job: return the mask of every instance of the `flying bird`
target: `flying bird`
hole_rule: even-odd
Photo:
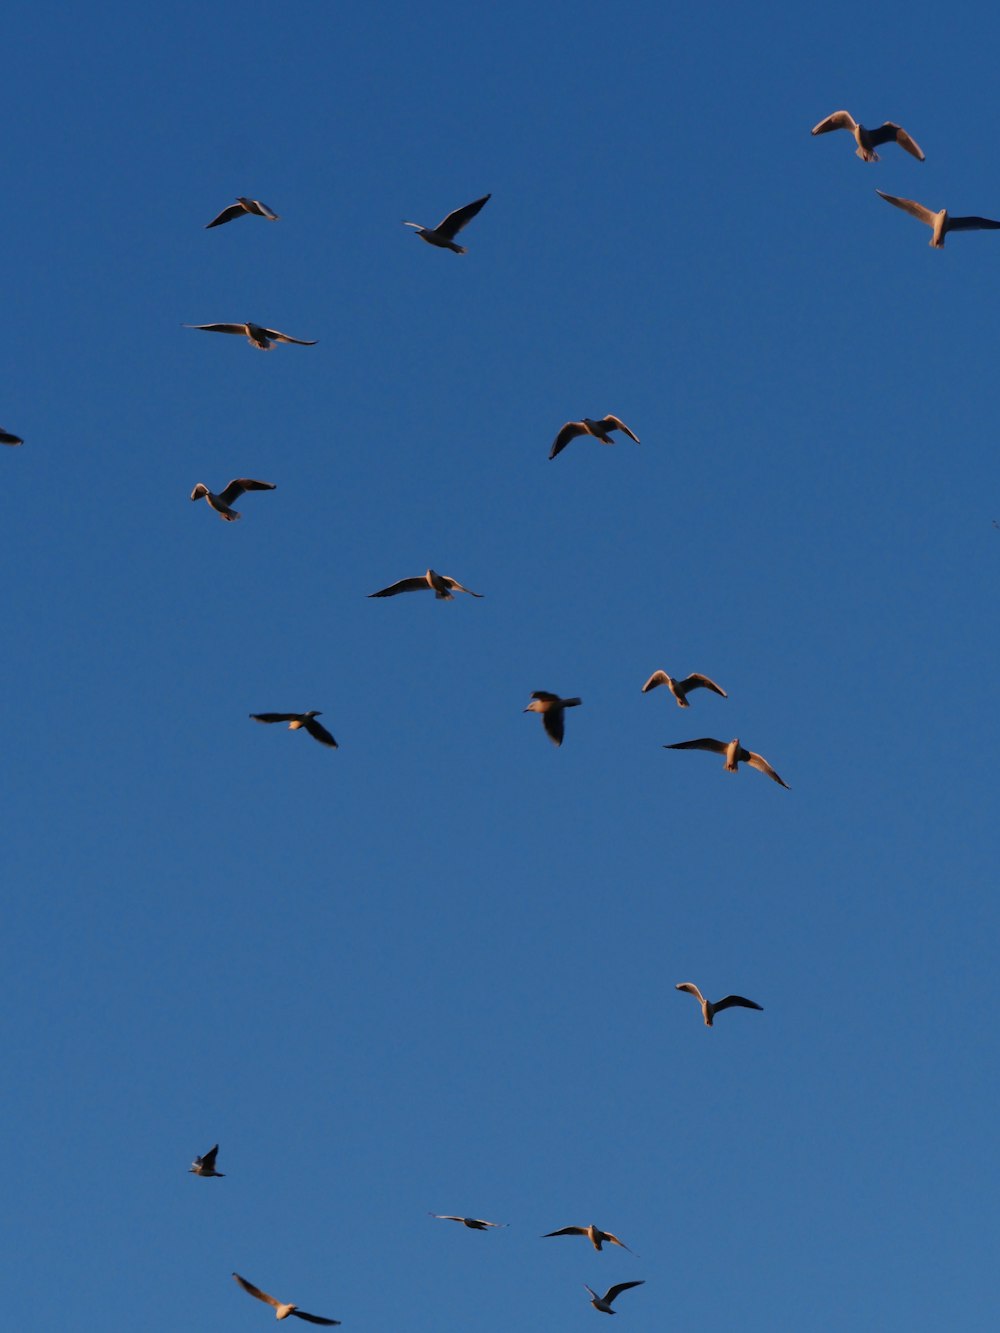
[[[558,433],[552,445],[549,456],[550,460],[554,458],[575,438],[581,435],[591,435],[605,445],[611,445],[617,442],[610,438],[610,431],[620,430],[639,445],[639,438],[620,419],[612,415],[608,415],[598,421],[586,418],[581,421],[571,421],[564,424]]]
[[[237,198],[236,202],[223,210],[209,223],[204,225],[207,229],[222,225],[243,216],[252,215],[262,217],[268,220],[278,220],[279,216],[267,206],[260,201],[247,198],[242,196]]]
[[[502,1224],[484,1220],[452,1215],[439,1215],[430,1213],[428,1215],[439,1220],[452,1220],[461,1223],[468,1228],[478,1230],[485,1230],[489,1228],[499,1228],[508,1226],[510,1224]]]
[[[453,593],[459,591],[480,598],[485,596],[465,587],[449,576],[441,575],[429,568],[424,575],[404,579],[367,596],[371,598],[391,597],[405,592],[431,590],[435,592],[436,599],[453,600]]]
[[[601,1251],[603,1244],[607,1242],[626,1249],[630,1253],[634,1253],[627,1245],[614,1235],[603,1231],[592,1224],[588,1227],[570,1226],[545,1234],[542,1238],[547,1238],[568,1235],[588,1237],[596,1250]]]
[[[920,161],[925,161],[925,154],[904,129],[893,122],[886,122],[876,129],[869,129],[854,120],[848,111],[840,110],[830,115],[814,127],[810,133],[814,136],[841,129],[850,130],[857,144],[856,155],[865,162],[880,161],[876,148],[886,143],[895,141],[902,148]]]
[[[935,212],[912,200],[898,197],[876,190],[877,194],[891,204],[910,214],[932,228],[932,236],[929,244],[935,248],[944,248],[945,238],[950,231],[983,230],[1000,229],[1000,221],[974,216],[950,217],[946,209]]]
[[[23,444],[23,439],[1,428],[0,429],[0,443],[11,446],[17,446]]]
[[[730,995],[717,1002],[713,1002],[705,999],[697,986],[693,983],[678,983],[675,988],[680,991],[685,991],[693,995],[701,1005],[704,1021],[707,1026],[713,1026],[714,1015],[730,1007],[740,1007],[763,1011],[763,1007],[753,1001],[737,995]]]
[[[746,750],[741,745],[738,737],[727,743],[713,738],[700,738],[693,740],[666,745],[662,748],[706,750],[726,756],[724,767],[726,772],[737,772],[739,762],[746,763],[768,776],[784,788],[791,789],[760,754]]]
[[[314,1324],[326,1326],[333,1326],[340,1325],[341,1321],[310,1314],[298,1309],[294,1304],[282,1303],[258,1288],[235,1272],[231,1275],[247,1293],[275,1308],[277,1320],[285,1319],[290,1315]]]
[[[564,735],[564,709],[583,704],[580,698],[561,698],[557,695],[546,691],[536,691],[531,694],[532,702],[522,711],[540,713],[545,731],[556,746],[561,746]]]
[[[318,340],[300,340],[273,329],[266,328],[251,322],[245,323],[216,323],[201,325],[184,324],[184,327],[227,334],[245,335],[254,346],[262,350],[272,350],[273,344],[279,342],[305,346],[317,345]]]
[[[305,729],[314,739],[331,748],[338,748],[337,743],[329,731],[315,720],[321,714],[317,709],[304,713],[268,713],[257,715],[249,715],[252,719],[265,724],[288,722],[290,730]]]
[[[220,493],[214,493],[202,483],[197,483],[190,496],[192,502],[204,497],[213,509],[225,520],[231,522],[241,518],[241,514],[230,506],[245,492],[277,489],[274,484],[246,478],[232,479]]]
[[[644,1284],[644,1280],[635,1280],[614,1285],[607,1290],[604,1296],[600,1296],[585,1283],[585,1289],[592,1295],[591,1304],[599,1311],[610,1314],[617,1313],[612,1308],[613,1301],[625,1290]]]
[[[440,248],[447,248],[458,254],[467,254],[467,249],[454,243],[454,238],[479,212],[491,197],[490,193],[480,199],[455,210],[448,215],[435,228],[425,228],[420,224],[410,221],[404,221],[403,225],[415,228],[417,235],[429,243]]]
[[[686,696],[691,691],[698,688],[706,688],[724,698],[728,697],[725,691],[709,678],[701,673],[692,673],[680,680],[674,678],[662,670],[658,670],[651,675],[642,688],[642,693],[647,693],[661,685],[666,685],[680,707],[690,707]]]
[[[202,1156],[197,1156],[189,1169],[189,1173],[193,1173],[200,1176],[224,1178],[224,1173],[220,1173],[215,1170],[216,1159],[220,1146],[217,1144]]]

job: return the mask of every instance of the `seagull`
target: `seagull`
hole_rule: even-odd
[[[198,483],[192,491],[190,498],[193,502],[204,497],[212,508],[225,520],[231,522],[241,518],[241,513],[231,508],[232,503],[246,492],[276,489],[275,484],[245,478],[231,480],[221,493],[215,494],[202,483]]]
[[[603,1297],[599,1295],[585,1283],[585,1288],[592,1295],[591,1304],[599,1311],[610,1314],[617,1313],[612,1308],[612,1302],[625,1290],[644,1284],[644,1280],[636,1280],[615,1285],[609,1288]]]
[[[193,1173],[200,1176],[224,1178],[224,1173],[220,1173],[215,1170],[216,1157],[220,1146],[217,1144],[202,1156],[197,1156],[189,1169],[189,1173]]]
[[[0,443],[11,446],[17,446],[23,444],[23,439],[1,428],[0,429]]]
[[[184,324],[184,327],[228,334],[245,335],[254,346],[262,350],[272,350],[273,343],[280,342],[306,346],[314,346],[319,340],[299,340],[276,330],[263,327],[251,322],[245,323],[216,323],[201,325]]]
[[[570,1235],[578,1235],[588,1237],[596,1250],[601,1251],[604,1241],[626,1249],[630,1253],[634,1253],[627,1245],[614,1235],[603,1231],[592,1224],[588,1227],[570,1226],[545,1234],[542,1238]]]
[[[305,729],[314,739],[331,748],[338,748],[337,743],[329,731],[314,719],[322,714],[317,709],[304,713],[268,713],[257,715],[248,715],[254,720],[266,724],[288,722],[290,730]]]
[[[267,206],[260,201],[240,196],[236,202],[223,210],[209,223],[204,225],[207,230],[247,215],[255,215],[271,220],[278,220],[279,216]]]
[[[696,688],[707,688],[724,698],[728,697],[725,691],[705,675],[693,672],[681,680],[675,679],[663,670],[656,670],[642,687],[642,693],[647,693],[661,685],[667,686],[680,707],[690,707],[686,695]]]
[[[875,129],[869,129],[854,120],[848,111],[841,110],[830,115],[814,127],[810,133],[814,136],[841,129],[850,130],[857,144],[856,155],[867,163],[881,160],[875,148],[889,142],[895,141],[902,148],[920,161],[925,161],[925,154],[903,128],[892,122],[887,122]]]
[[[484,1220],[451,1215],[440,1215],[429,1213],[428,1215],[439,1220],[451,1220],[462,1223],[465,1227],[481,1231],[490,1228],[494,1228],[505,1227],[509,1225]]]
[[[579,698],[561,698],[557,695],[546,691],[536,691],[531,695],[532,701],[523,711],[541,713],[544,729],[556,746],[561,746],[564,735],[564,710],[568,707],[579,706],[583,701]]]
[[[594,437],[604,444],[611,445],[616,442],[609,437],[612,430],[621,430],[638,445],[639,439],[620,419],[612,415],[608,415],[598,421],[586,418],[581,421],[573,421],[565,423],[557,434],[550,451],[549,460],[553,459],[577,436],[588,434]]]
[[[763,1007],[753,1001],[737,995],[730,995],[717,1002],[713,1002],[704,998],[699,989],[694,983],[687,982],[677,984],[675,988],[681,991],[685,991],[695,996],[701,1006],[705,1024],[709,1027],[713,1026],[714,1015],[730,1007],[740,1007],[763,1011]]]
[[[372,598],[390,597],[406,592],[428,590],[434,590],[436,599],[453,600],[453,591],[464,592],[480,599],[485,596],[465,587],[449,576],[441,575],[429,568],[424,575],[403,579],[383,589],[368,595]]]
[[[291,1315],[314,1324],[328,1326],[340,1325],[341,1321],[327,1318],[307,1313],[296,1308],[295,1304],[285,1304],[278,1301],[273,1297],[259,1289],[235,1272],[231,1275],[247,1293],[275,1308],[277,1320],[282,1320]]]
[[[738,737],[727,743],[713,738],[700,738],[693,740],[666,745],[662,748],[707,750],[716,753],[725,755],[726,761],[724,767],[727,772],[737,772],[739,762],[746,763],[765,774],[786,789],[790,788],[760,754],[746,750],[741,745]]]
[[[946,209],[935,212],[916,202],[908,199],[892,196],[879,190],[875,190],[883,199],[915,217],[932,228],[932,236],[929,244],[935,248],[944,248],[946,234],[952,231],[1000,229],[1000,221],[993,220],[976,216],[950,217]]]
[[[458,254],[467,254],[467,249],[454,243],[454,237],[460,231],[475,217],[491,197],[490,193],[480,199],[455,210],[449,214],[434,228],[425,228],[420,224],[410,221],[404,221],[403,225],[415,228],[418,236],[434,246],[449,249]]]

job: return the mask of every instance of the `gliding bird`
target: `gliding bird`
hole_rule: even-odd
[[[439,1220],[452,1220],[461,1223],[466,1227],[470,1229],[481,1230],[485,1230],[489,1228],[501,1228],[509,1225],[484,1220],[452,1215],[440,1215],[429,1213],[428,1215]]]
[[[247,1293],[275,1308],[277,1321],[284,1319],[291,1315],[314,1324],[326,1326],[333,1326],[340,1325],[341,1321],[318,1316],[301,1311],[293,1304],[282,1303],[256,1287],[238,1274],[234,1272],[232,1276]]]
[[[644,1280],[636,1280],[615,1285],[609,1288],[602,1298],[585,1283],[585,1288],[592,1295],[591,1304],[599,1311],[610,1314],[617,1313],[612,1308],[612,1302],[625,1290],[644,1284]]]
[[[190,496],[192,502],[204,497],[210,506],[227,521],[234,521],[241,518],[241,514],[230,506],[245,492],[276,489],[276,484],[245,478],[231,480],[221,493],[216,494],[212,492],[202,483],[197,483]]]
[[[221,333],[242,335],[246,336],[253,345],[261,350],[272,350],[274,343],[280,342],[306,346],[314,346],[319,340],[300,340],[273,329],[266,328],[251,322],[245,323],[216,323],[201,325],[184,324],[184,327]]]
[[[215,1170],[215,1164],[220,1145],[217,1144],[202,1156],[197,1156],[189,1169],[189,1173],[193,1173],[200,1176],[224,1178],[224,1173],[220,1173]]]
[[[371,598],[389,597],[411,591],[434,590],[436,599],[453,600],[453,591],[464,592],[480,599],[484,596],[465,587],[451,577],[438,574],[429,568],[424,575],[403,579],[383,589],[368,595]]]
[[[875,148],[889,142],[895,142],[919,161],[925,160],[925,154],[903,128],[892,122],[886,122],[878,128],[870,129],[856,122],[847,111],[842,110],[831,114],[812,129],[811,134],[815,136],[835,130],[844,129],[851,132],[857,144],[856,155],[865,162],[874,162],[880,160]]]
[[[706,676],[700,673],[692,673],[680,680],[673,678],[666,671],[658,670],[652,674],[642,688],[642,692],[646,693],[662,685],[667,686],[680,707],[690,707],[686,695],[691,691],[698,688],[709,689],[724,698],[728,697],[725,691]]]
[[[467,249],[454,243],[454,237],[460,231],[476,216],[490,198],[490,193],[480,199],[455,210],[448,215],[435,228],[425,228],[420,224],[410,221],[403,221],[403,225],[415,228],[418,236],[428,243],[441,248],[447,248],[458,254],[467,254]]]
[[[548,1233],[544,1233],[543,1238],[547,1238],[568,1235],[574,1235],[586,1236],[591,1242],[596,1250],[601,1251],[603,1243],[607,1242],[626,1249],[630,1253],[634,1253],[627,1245],[614,1235],[603,1231],[592,1224],[588,1227],[570,1226]]]
[[[639,445],[639,439],[620,419],[612,415],[608,415],[601,419],[597,420],[586,418],[581,421],[573,421],[565,423],[558,433],[550,450],[549,459],[553,459],[575,438],[581,435],[591,435],[605,445],[611,445],[617,442],[610,438],[610,431],[620,430]]]
[[[254,215],[270,220],[278,220],[279,216],[261,202],[244,197],[238,197],[236,202],[226,208],[215,218],[210,223],[205,224],[206,230],[229,222],[239,217]]]
[[[731,1007],[740,1007],[763,1011],[763,1007],[753,1001],[737,995],[730,995],[717,1002],[712,1002],[704,998],[698,987],[693,983],[680,983],[675,986],[676,990],[685,991],[693,995],[701,1005],[704,1021],[707,1026],[713,1026],[713,1019],[715,1014]]]
[[[288,714],[282,713],[268,713],[257,715],[249,715],[251,719],[267,724],[288,722],[290,730],[305,729],[314,739],[331,748],[339,748],[335,740],[329,731],[314,719],[322,714],[316,709],[305,713]]]
[[[742,747],[738,737],[727,743],[713,738],[701,738],[667,745],[662,748],[706,750],[726,756],[724,768],[727,772],[737,772],[739,762],[746,763],[765,774],[786,789],[790,788],[760,754],[749,751]]]
[[[915,217],[932,228],[932,235],[929,245],[935,248],[944,248],[946,234],[953,231],[1000,229],[1000,221],[974,216],[950,217],[946,209],[936,212],[912,200],[893,196],[876,189],[877,194],[891,204]]]

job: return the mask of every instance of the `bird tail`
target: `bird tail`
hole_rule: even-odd
[[[578,706],[582,704],[582,699],[577,697],[577,698],[566,699],[562,701],[563,708],[567,707]]]

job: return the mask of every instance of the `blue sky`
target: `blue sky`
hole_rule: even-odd
[[[833,12],[635,5],[166,4],[149,13],[111,0],[99,13],[75,4],[12,5],[6,17],[3,425],[26,441],[0,458],[5,676],[3,741],[8,1199],[4,1231],[10,1325],[78,1329],[262,1328],[271,1315],[234,1287],[231,1270],[350,1329],[594,1329],[584,1287],[645,1278],[618,1306],[626,1330],[990,1328],[997,1233],[993,1111],[998,1089],[989,1000],[995,972],[997,498],[994,430],[1000,237],[957,234],[937,253],[926,229],[877,200],[875,187],[954,212],[1000,216],[993,11],[876,4]],[[865,122],[900,121],[927,152],[923,165],[891,146],[865,167],[846,133],[810,140],[810,126],[841,106]],[[772,762],[793,790],[664,743],[735,734]],[[489,191],[460,257],[425,246],[399,220],[428,222]],[[547,452],[563,421],[612,412],[643,441]],[[485,594],[483,601],[365,596],[431,565]],[[320,343],[269,353],[181,325],[250,319]],[[187,494],[238,475],[276,482],[229,525]],[[730,696],[695,695],[689,712],[639,687],[654,668],[707,672]],[[558,751],[523,707],[537,688],[582,697]],[[249,712],[320,709],[341,749],[248,722]],[[705,1029],[680,980],[761,1002]],[[540,1233],[591,1221],[623,1237],[642,1258]],[[238,194],[263,199],[282,218],[203,226]],[[485,1235],[428,1219],[428,1210],[510,1222]],[[218,1140],[224,1180],[196,1180],[185,1167]]]

